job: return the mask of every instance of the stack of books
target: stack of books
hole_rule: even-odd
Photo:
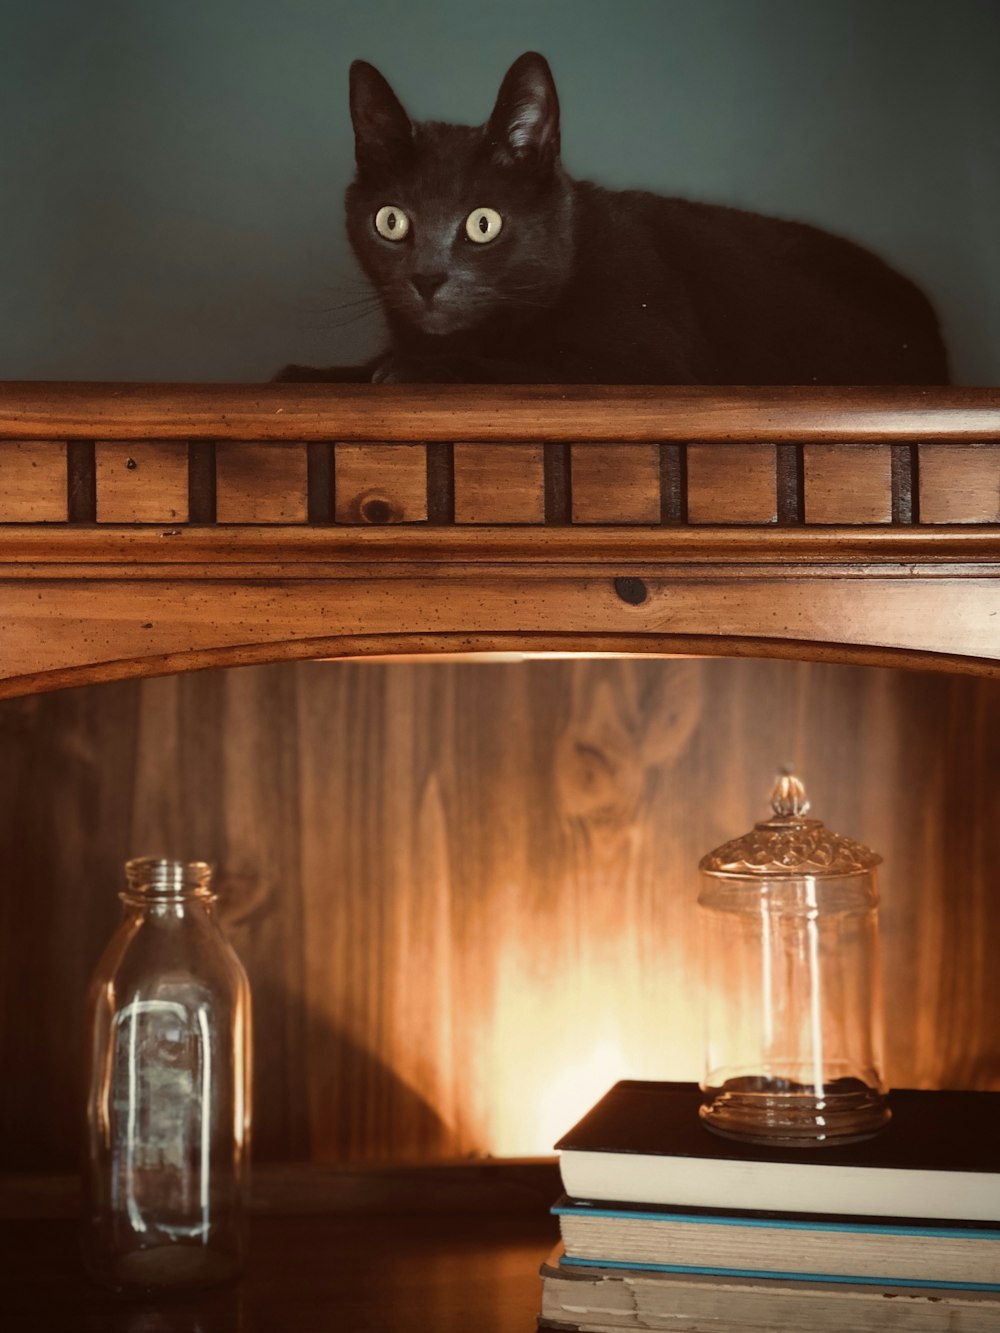
[[[694,1083],[619,1082],[558,1144],[564,1195],[554,1207],[563,1239],[543,1266],[541,1329],[605,1333],[620,1329],[733,1330],[749,1333],[865,1333],[888,1329],[919,1333],[1000,1333],[1000,1093],[895,1090],[890,1096],[893,1120],[876,1137],[853,1144],[802,1149],[764,1147],[721,1138],[704,1128],[697,1113],[702,1096]]]

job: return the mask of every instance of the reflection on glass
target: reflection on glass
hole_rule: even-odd
[[[144,1290],[212,1285],[237,1275],[243,1260],[250,1110],[249,1102],[250,1002],[246,975],[215,920],[207,864],[145,859],[128,862],[124,919],[98,965],[89,996],[88,1154],[86,1163],[87,1209],[84,1251],[91,1274],[113,1288]]]

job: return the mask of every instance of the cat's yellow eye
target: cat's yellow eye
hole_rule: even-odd
[[[393,205],[387,205],[380,208],[375,215],[374,223],[377,231],[383,238],[392,241],[401,241],[406,237],[410,229],[410,219],[402,209]]]
[[[465,223],[466,234],[471,241],[481,244],[494,240],[499,234],[504,224],[501,215],[493,209],[486,207],[480,207],[472,211],[468,216]]]

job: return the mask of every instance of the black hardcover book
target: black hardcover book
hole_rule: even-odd
[[[698,1114],[702,1093],[694,1083],[626,1081],[616,1084],[584,1118],[557,1143],[564,1189],[571,1197],[679,1206],[911,1218],[1000,1221],[1000,1092],[894,1090],[889,1097],[893,1115],[888,1126],[871,1139],[851,1144],[807,1148],[769,1147],[725,1139],[705,1129]]]

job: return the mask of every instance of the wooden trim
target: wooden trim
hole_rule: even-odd
[[[462,525],[517,524],[539,525],[545,523],[544,445],[474,445],[456,443],[452,448],[450,507],[450,520]],[[429,464],[431,452],[449,446],[429,445]]]
[[[95,457],[96,519],[98,523],[115,523],[144,522],[160,524],[187,523],[189,518],[189,471],[188,446],[180,442],[140,441],[99,441],[94,444]]]
[[[96,457],[95,444],[92,439],[76,439],[67,444],[67,508],[69,522],[96,522]]]
[[[217,519],[216,444],[209,442],[195,442],[188,445],[188,497],[189,521],[193,523],[215,523]]]
[[[571,485],[571,517],[575,525],[594,524],[641,525],[659,522],[662,510],[660,487],[661,458],[658,445],[647,443],[619,444],[599,448],[583,445],[570,447]]]
[[[69,518],[67,459],[67,446],[66,442],[13,441],[7,443],[0,452],[0,523],[38,522],[65,523]]]
[[[776,445],[768,442],[756,442],[749,444],[710,447],[701,442],[687,448],[687,518],[692,525],[729,524],[749,526],[774,525],[778,517]]]
[[[551,525],[570,524],[572,517],[571,444],[563,443],[543,443],[543,480],[544,490],[543,509],[545,523]]]
[[[196,439],[310,442],[336,440],[351,442],[588,442],[741,441],[788,442],[829,441],[964,442],[1000,439],[1000,388],[878,388],[836,387],[724,388],[604,386],[383,386],[325,384],[206,385],[9,382],[0,384],[0,439]]]
[[[849,446],[813,444],[800,447],[803,458],[803,520],[810,524],[888,524],[893,522],[892,456],[894,447],[906,450],[906,446],[858,445]]]
[[[1000,678],[1000,660],[928,650],[764,637],[584,632],[574,633],[457,631],[449,633],[391,633],[294,640],[169,653],[143,658],[72,666],[0,680],[0,700],[51,690],[211,668],[309,660],[463,660],[476,659],[519,660],[536,656],[571,657],[723,657],[823,662],[859,666],[889,667]]]
[[[928,445],[919,451],[919,501],[922,520],[932,523],[1000,523],[1000,444],[981,444],[953,448]]]
[[[307,445],[255,441],[241,446],[229,441],[216,445],[215,470],[215,508],[217,521],[253,525],[305,523],[308,515],[308,468]]]
[[[705,525],[691,529],[674,526],[597,527],[561,525],[532,528],[484,525],[447,527],[417,526],[317,527],[278,525],[264,527],[63,526],[50,524],[0,525],[0,567],[26,564],[62,566],[60,577],[72,577],[72,566],[80,565],[79,577],[91,577],[93,565],[275,564],[455,562],[525,562],[542,567],[561,563],[688,564],[714,563],[791,565],[851,564],[860,575],[874,566],[900,566],[910,573],[914,564],[1000,565],[1000,528],[993,526],[896,527],[892,526],[751,529]]]
[[[67,442],[68,523],[0,524],[0,637],[5,645],[3,694],[207,666],[318,656],[453,651],[711,652],[921,665],[994,673],[1000,660],[1000,524],[899,525],[917,516],[922,452],[948,477],[1000,452],[1000,389],[804,389],[293,385],[21,385],[0,385],[0,438]],[[817,527],[802,523],[805,445],[879,442],[891,451],[891,524]],[[94,489],[94,439],[104,451],[176,450],[178,439],[196,464],[182,487],[203,523],[100,524]],[[463,466],[470,446],[489,491],[491,444],[504,444],[497,460],[535,459],[535,509],[554,525],[456,524],[455,440]],[[746,472],[751,457],[767,462],[756,491]],[[509,517],[500,467],[495,513]],[[975,517],[976,482],[959,516]],[[849,451],[825,449],[842,472]]]
[[[662,524],[683,525],[688,523],[688,499],[687,448],[685,443],[666,443],[660,445],[660,498],[661,502],[660,519]]]
[[[397,443],[378,449],[370,445],[345,445],[336,447],[334,457],[335,495],[334,515],[339,524],[369,527],[428,522],[428,469],[427,446]]]

